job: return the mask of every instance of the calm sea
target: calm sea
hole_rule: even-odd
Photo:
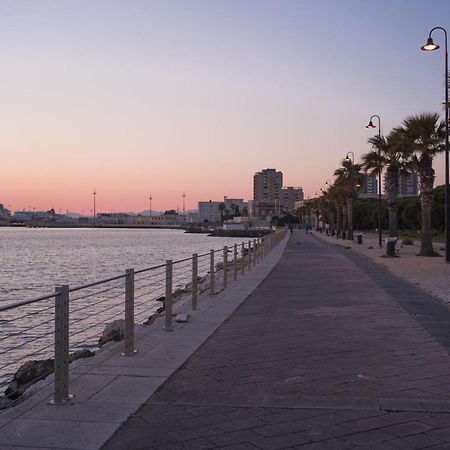
[[[51,229],[29,228],[0,228],[0,302],[28,299],[39,295],[54,292],[54,285],[69,284],[74,286],[120,274],[128,268],[141,269],[162,263],[167,259],[182,259],[196,253],[202,253],[241,241],[239,238],[228,238],[210,237],[204,234],[189,234],[180,230],[158,229]]]

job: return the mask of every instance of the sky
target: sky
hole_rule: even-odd
[[[152,210],[182,209],[182,192],[186,193],[185,209],[193,209],[200,200],[219,200],[225,197],[251,199],[254,173],[268,167],[283,171],[285,186],[302,186],[307,198],[320,191],[349,151],[354,153],[356,163],[362,154],[371,150],[366,140],[376,132],[365,128],[370,116],[378,113],[385,135],[408,116],[430,111],[443,114],[444,88],[444,34],[437,30],[432,37],[442,48],[434,52],[419,51],[432,27],[440,26],[450,30],[450,0],[295,0],[0,0],[0,149],[1,155],[0,202],[14,210],[25,209],[75,211],[88,215],[93,207],[93,189],[96,193],[97,212],[149,210],[149,196],[152,195]],[[435,160],[436,184],[443,184],[444,164],[441,156]]]

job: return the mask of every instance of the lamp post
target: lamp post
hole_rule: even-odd
[[[426,44],[420,48],[424,51],[431,51],[439,49],[439,46],[433,42],[432,35],[433,31],[440,30],[444,32],[445,40],[445,81],[444,79],[445,87],[445,259],[446,263],[450,263],[450,207],[449,203],[450,201],[449,178],[449,116],[448,111],[449,107],[448,90],[449,77],[448,76],[448,46],[447,31],[441,27],[435,27],[431,29]]]
[[[348,235],[346,239],[353,240],[353,206],[354,184],[354,178],[353,174],[354,162],[354,153],[350,151],[347,154],[344,160],[344,167],[348,165],[349,169],[351,182],[351,194],[349,198],[350,201],[347,207],[348,211],[347,212],[348,217],[347,221]],[[351,153],[352,159],[348,158]]]
[[[94,187],[93,196],[93,216],[94,224],[95,226],[96,218],[96,191]]]
[[[149,199],[149,215],[151,218],[152,214],[152,197],[150,194]]]
[[[382,168],[381,163],[381,152],[379,147],[378,149],[378,233],[379,247],[382,248],[382,234],[381,209],[382,201],[381,190],[382,186],[381,179]],[[376,128],[372,121],[373,118],[378,118],[378,135],[381,140],[381,120],[379,115],[372,115],[369,120],[368,126],[367,124],[366,127],[371,129]]]

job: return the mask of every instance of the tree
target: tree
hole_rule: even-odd
[[[433,198],[433,189],[435,178],[435,172],[433,168],[433,158],[444,149],[443,145],[445,137],[445,125],[439,118],[439,114],[435,113],[424,113],[419,115],[407,117],[403,122],[402,126],[398,130],[406,141],[406,146],[405,151],[411,162],[411,167],[419,174],[421,185],[420,191],[421,209],[421,248],[418,256],[435,256],[432,240],[432,230],[431,217]]]
[[[334,174],[337,178],[335,184],[340,187],[345,198],[344,209],[345,212],[343,218],[343,238],[351,240],[353,239],[353,200],[357,197],[357,193],[355,189],[356,185],[362,181],[360,171],[362,165],[350,163],[347,159],[343,159],[343,167],[336,170]],[[345,227],[347,232],[345,234]]]
[[[398,204],[399,174],[406,171],[406,164],[405,141],[402,133],[394,129],[387,137],[376,135],[367,140],[372,146],[372,151],[362,156],[363,168],[370,174],[376,174],[381,177],[381,169],[386,167],[385,183],[385,187],[388,203],[389,225],[389,237],[398,237],[397,211]],[[383,225],[379,224],[380,228]]]

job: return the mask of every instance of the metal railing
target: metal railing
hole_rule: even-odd
[[[54,358],[54,389],[53,404],[65,404],[69,398],[69,366],[73,352],[81,349],[98,348],[98,339],[107,324],[118,319],[123,321],[123,355],[132,356],[135,352],[135,324],[151,322],[164,313],[164,330],[173,331],[173,305],[178,300],[190,301],[190,308],[195,311],[198,307],[198,298],[201,293],[208,292],[210,297],[215,295],[247,272],[252,270],[285,236],[285,230],[201,254],[175,261],[168,260],[163,264],[139,270],[127,269],[123,274],[75,287],[65,285],[56,287],[55,292],[32,299],[0,306],[0,321],[3,332],[0,338],[0,386],[5,386],[20,365],[32,359]]]

